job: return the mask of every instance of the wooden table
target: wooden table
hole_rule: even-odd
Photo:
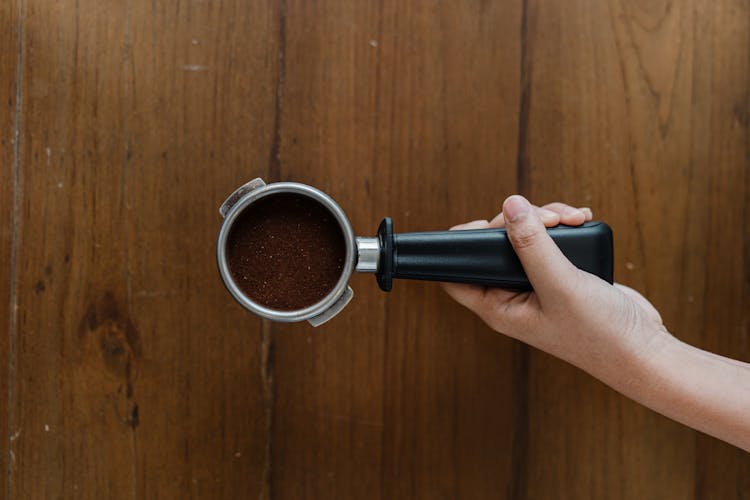
[[[469,219],[492,217],[508,194],[520,192],[541,203],[556,200],[589,206],[616,231],[616,279],[642,291],[660,310],[670,331],[685,341],[737,359],[750,360],[750,5],[745,1],[521,1],[405,2],[188,0],[4,0],[0,5],[0,264],[0,436],[0,491],[12,499],[53,498],[520,498],[633,499],[750,498],[750,455],[664,418],[628,400],[571,366],[494,333],[432,284],[398,282],[390,294],[381,293],[370,275],[354,278],[355,302],[323,328],[265,323],[241,309],[221,286],[214,258],[219,205],[234,188],[253,177],[308,182],[330,193],[345,208],[358,234],[372,235],[381,217],[391,215],[399,231],[441,229]]]

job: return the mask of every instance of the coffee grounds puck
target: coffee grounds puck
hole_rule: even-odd
[[[251,204],[242,211],[234,222],[228,235],[225,253],[229,270],[237,286],[254,302],[271,309],[285,311],[301,310],[319,302],[329,294],[341,277],[346,257],[346,245],[344,235],[338,222],[332,213],[316,200],[296,193],[280,193],[266,196]]]

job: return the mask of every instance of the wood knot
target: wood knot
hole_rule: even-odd
[[[128,425],[133,429],[134,429],[138,426],[140,422],[139,413],[139,408],[137,403],[133,403],[133,404],[127,416],[126,420]]]
[[[750,120],[748,112],[744,105],[740,104],[736,104],[733,108],[733,115],[735,123],[739,126],[743,128],[747,128]]]
[[[112,320],[106,319],[96,328],[95,333],[99,340],[102,356],[106,367],[114,374],[119,377],[125,378],[129,378],[132,364],[135,355],[134,351],[127,338],[126,329]]]
[[[100,354],[103,364],[107,371],[126,383],[126,396],[130,399],[133,395],[133,384],[135,377],[134,365],[141,355],[141,342],[139,332],[130,317],[125,313],[112,292],[108,291],[98,300],[90,304],[79,324],[79,337],[86,351],[91,350],[85,346],[96,347]]]

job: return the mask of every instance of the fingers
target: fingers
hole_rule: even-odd
[[[485,290],[485,288],[480,286],[455,283],[447,283],[445,282],[441,284],[446,293],[457,302],[467,308],[477,313],[477,310],[482,301]]]
[[[554,202],[548,204],[543,207],[560,215],[560,223],[575,226],[582,224],[587,221],[590,221],[593,217],[592,210],[586,207],[582,208],[576,208],[566,204],[558,202]]]
[[[552,227],[562,223],[568,225],[577,226],[593,219],[593,213],[591,209],[587,207],[578,208],[559,202],[553,202],[542,207],[532,206],[546,227]],[[505,218],[502,212],[489,221],[489,227],[498,228],[505,227]]]
[[[497,215],[490,221],[489,222],[489,226],[495,228],[501,228],[505,226],[505,222],[504,217],[502,211]]]
[[[571,286],[577,278],[576,269],[563,254],[548,234],[542,221],[530,203],[520,195],[513,195],[504,201],[503,210],[507,233],[512,244],[536,293],[540,296],[540,301],[543,303]]]
[[[560,214],[552,210],[543,207],[539,207],[532,205],[540,218],[546,227],[552,227],[558,225],[561,221]],[[503,213],[501,212],[489,222],[489,227],[498,228],[505,227],[505,221]]]

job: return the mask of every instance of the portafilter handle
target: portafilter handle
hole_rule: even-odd
[[[518,290],[531,290],[532,286],[509,240],[505,229],[489,229],[407,233],[394,234],[392,220],[387,217],[381,223],[376,238],[357,238],[358,255],[357,272],[375,272],[379,287],[385,291],[391,291],[393,278],[463,283]],[[548,233],[564,254],[575,266],[597,276],[611,284],[613,280],[613,252],[612,231],[606,223],[599,221],[591,221],[579,226],[558,225],[547,229]]]

